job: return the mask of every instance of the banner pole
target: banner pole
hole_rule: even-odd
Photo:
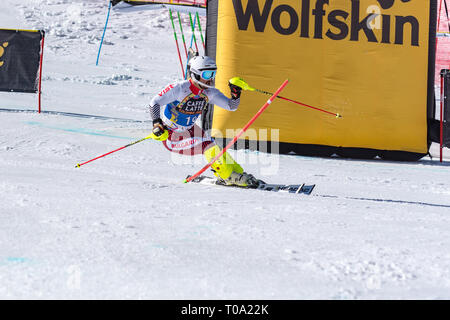
[[[42,35],[41,45],[40,64],[39,78],[38,97],[38,113],[41,113],[41,99],[42,89],[41,91],[42,85],[42,75],[43,63],[44,47],[45,35],[45,31],[41,31]]]
[[[443,113],[444,93],[443,95],[444,89],[444,70],[441,70],[441,86],[440,109],[440,161],[442,164],[443,160]]]

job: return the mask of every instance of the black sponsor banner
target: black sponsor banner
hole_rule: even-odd
[[[38,89],[38,75],[40,63],[41,41],[44,33],[40,31],[28,31],[6,30],[0,29],[0,91],[37,93]]]
[[[443,87],[444,87],[443,91],[444,95],[443,100],[444,98],[443,122],[444,120],[443,135],[443,146],[450,148],[450,70],[442,70],[442,75],[444,78]]]

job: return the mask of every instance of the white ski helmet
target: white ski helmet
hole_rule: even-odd
[[[190,60],[189,64],[189,68],[190,76],[193,81],[200,86],[211,88],[215,87],[214,86],[214,80],[216,75],[217,67],[215,60],[207,56],[195,56]],[[201,82],[200,79],[207,81],[205,82]]]

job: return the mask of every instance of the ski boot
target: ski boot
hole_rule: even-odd
[[[250,188],[257,188],[260,184],[264,182],[255,178],[254,176],[243,171],[243,169],[226,151],[217,161],[212,164],[212,170],[215,176],[217,177],[220,184]],[[216,144],[214,146],[208,149],[204,153],[204,154],[208,162],[215,158],[217,154],[221,152],[220,148]]]

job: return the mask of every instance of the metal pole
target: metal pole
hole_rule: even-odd
[[[440,95],[441,93],[440,102],[440,161],[442,164],[443,160],[443,114],[444,94],[444,80],[445,70],[441,70],[441,90]]]
[[[39,78],[38,97],[38,113],[41,113],[41,99],[42,89],[41,91],[42,85],[42,76],[43,62],[44,46],[45,36],[45,32],[41,30],[42,34],[41,46],[40,65]]]

